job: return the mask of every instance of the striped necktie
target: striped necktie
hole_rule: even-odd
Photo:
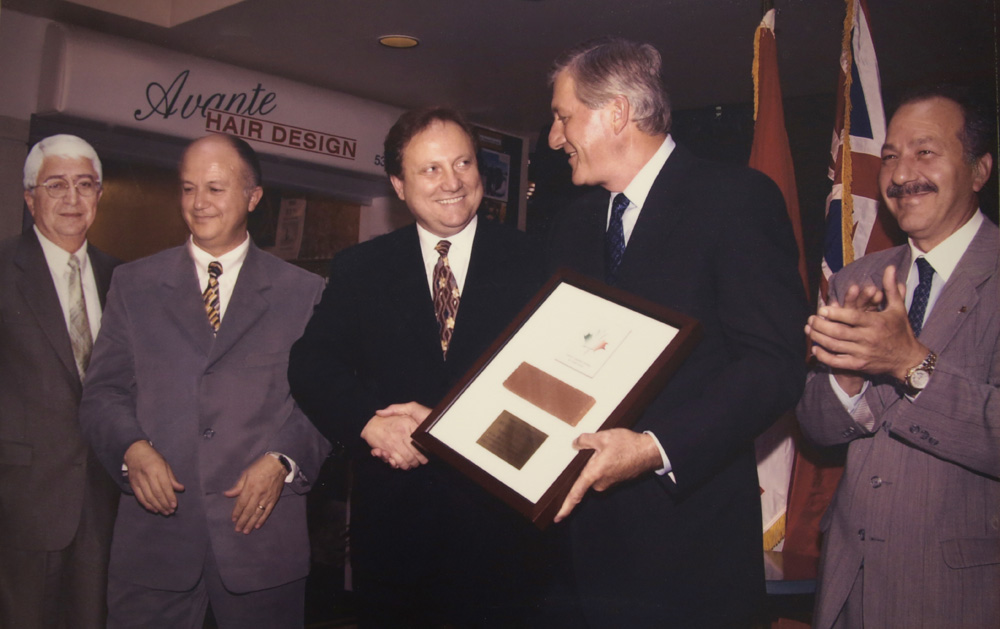
[[[208,273],[209,277],[207,286],[203,294],[204,303],[209,322],[213,330],[213,334],[217,334],[221,321],[221,314],[218,277],[223,273],[222,265],[217,261],[211,261],[208,266]]]
[[[69,270],[69,290],[68,294],[70,315],[69,333],[75,362],[82,382],[88,366],[93,346],[93,341],[85,299],[84,298],[80,263],[76,255],[71,254],[68,262]]]

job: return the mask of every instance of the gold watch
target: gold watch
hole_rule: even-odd
[[[904,380],[905,385],[910,389],[918,392],[923,390],[927,385],[935,367],[937,356],[934,352],[930,352],[921,363],[909,369]]]

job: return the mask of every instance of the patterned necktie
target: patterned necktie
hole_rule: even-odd
[[[460,302],[460,295],[456,279],[451,270],[447,256],[451,243],[446,240],[442,240],[434,247],[440,256],[434,268],[433,274],[434,296],[433,300],[435,313],[439,325],[441,346],[443,357],[446,359],[455,324],[455,320]]]
[[[70,324],[69,329],[71,344],[75,361],[82,382],[91,356],[93,343],[86,303],[84,299],[80,263],[75,255],[71,255],[67,264],[70,268],[69,277],[69,286]]]
[[[211,261],[208,266],[208,273],[209,277],[207,286],[203,294],[203,298],[206,312],[214,334],[218,332],[221,321],[221,316],[218,278],[223,272],[222,265],[217,261]]]
[[[935,271],[931,265],[926,259],[921,257],[915,260],[919,271],[919,283],[914,292],[910,308],[908,314],[909,321],[915,336],[919,336],[921,332],[930,293],[932,283],[932,279]]]
[[[626,247],[622,220],[623,214],[630,202],[624,193],[618,193],[613,200],[610,219],[605,240],[605,254],[606,282],[613,285],[616,280],[616,273]]]

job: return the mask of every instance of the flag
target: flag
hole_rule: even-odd
[[[749,166],[769,176],[781,190],[793,229],[799,252],[798,267],[805,291],[808,292],[808,278],[805,260],[798,196],[790,147],[785,125],[774,32],[775,9],[766,12],[755,33],[753,72],[755,90],[754,95],[754,135]],[[763,538],[764,550],[779,549],[785,537],[787,499],[795,453],[792,435],[793,417],[789,412],[756,440],[757,466],[761,495]]]
[[[826,204],[826,229],[819,300],[826,300],[829,276],[864,255],[893,245],[886,226],[884,210],[879,209],[878,175],[881,164],[881,149],[885,139],[886,123],[882,102],[879,75],[866,0],[845,0],[846,4],[837,98],[837,110],[832,141],[829,177],[834,182]],[[785,552],[815,557],[819,556],[819,522],[830,501],[842,474],[842,468],[801,447],[797,454],[790,495]]]
[[[847,10],[845,18],[837,96],[837,115],[832,139],[829,177],[834,182],[826,206],[827,223],[822,266],[823,272],[821,298],[825,299],[829,276],[867,253],[893,246],[879,218],[879,199],[878,174],[881,164],[881,149],[885,140],[886,122],[882,103],[878,68],[870,27],[868,8],[865,0],[846,0]]]

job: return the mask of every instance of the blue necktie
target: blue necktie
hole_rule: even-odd
[[[625,241],[622,218],[625,210],[631,203],[623,193],[618,193],[613,200],[610,219],[606,235],[605,243],[606,283],[614,285],[616,278],[616,274],[625,250]]]
[[[934,269],[925,258],[918,258],[916,262],[919,272],[919,283],[914,292],[910,308],[908,314],[910,324],[915,336],[919,336],[921,332],[930,293]]]

